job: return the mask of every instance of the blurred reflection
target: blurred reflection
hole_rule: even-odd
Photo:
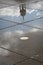
[[[30,31],[32,32],[36,32],[40,30],[35,28],[34,28]]]
[[[19,3],[19,5],[17,6],[12,6],[0,9],[0,17],[2,17],[6,19],[12,20],[17,22],[20,21],[18,22],[22,21],[21,17],[22,15],[23,18],[23,20],[25,15],[25,21],[26,21],[36,18],[36,14],[38,17],[43,16],[43,13],[42,15],[43,11],[37,10],[36,9],[35,5],[36,6],[35,4],[34,8],[35,6],[35,8],[31,9],[31,8],[29,10],[29,7],[32,7],[29,5],[29,6],[24,3]],[[37,6],[38,7],[39,7],[39,3]],[[28,6],[28,7],[27,8],[27,6]],[[21,15],[21,16],[20,16],[20,15]]]
[[[10,31],[8,32],[4,32],[0,37],[0,46],[5,48],[10,49],[18,46],[19,42],[19,36],[23,35],[24,32],[21,30],[16,30],[18,31],[15,30],[14,32]],[[7,51],[3,51],[2,49],[3,53],[5,52],[6,55]],[[0,53],[1,53],[1,52],[0,51]]]
[[[26,4],[22,3],[20,5],[20,13],[23,18],[24,21],[24,17],[26,14]]]
[[[30,38],[28,37],[20,37],[20,40],[28,40]]]
[[[29,1],[26,3],[26,2],[24,2],[25,0],[20,0],[19,4],[16,5],[16,6],[14,5],[14,6],[10,6],[5,8],[0,9],[0,17],[2,17],[3,19],[6,19],[11,21],[14,21],[14,22],[21,23],[22,21],[29,21],[33,19],[38,18],[38,17],[42,17],[43,16],[43,11],[37,10],[36,9],[41,9],[43,4],[43,3],[42,3],[43,1],[40,1],[40,2],[38,1],[32,2],[31,4],[28,4],[29,3]],[[12,25],[12,23],[10,24],[7,22],[8,24],[6,24],[6,26],[5,26],[5,24],[4,24],[6,21],[4,22],[4,20],[2,20],[3,22],[0,22],[0,28],[2,28],[2,27],[4,28],[4,27],[8,27],[8,24],[9,24],[9,26]],[[39,22],[37,25],[40,24]],[[30,0],[33,1],[33,0]],[[36,7],[36,6],[38,6]],[[29,8],[31,8],[29,9]],[[21,16],[23,16],[21,17]],[[27,1],[27,0],[26,0]],[[33,8],[32,7],[33,7]],[[32,8],[32,9],[31,9]],[[38,21],[38,20],[37,20]],[[4,23],[3,22],[4,22]],[[32,25],[32,24],[31,25]],[[34,25],[35,25],[35,24]]]
[[[16,16],[16,17],[20,16],[19,9],[20,8],[15,6],[11,6],[9,7],[8,7],[0,9],[0,16],[7,16],[5,17],[10,16]]]
[[[16,33],[19,35],[23,35],[25,33],[21,30],[15,30],[15,34]]]
[[[8,52],[10,51],[6,50],[0,48],[0,55],[5,56],[6,56],[10,53]]]
[[[33,5],[33,8],[38,9],[42,7],[41,4],[37,3],[35,5],[35,3],[30,6],[32,7]],[[36,6],[37,4],[37,8]]]

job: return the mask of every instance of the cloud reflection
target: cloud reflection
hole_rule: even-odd
[[[34,2],[29,4],[29,8],[39,9],[43,9],[43,1],[37,1],[39,2]]]
[[[10,7],[0,9],[0,16],[14,16],[19,17],[20,15],[20,11],[19,7],[14,6],[10,6]],[[38,10],[32,9],[28,9],[27,7],[26,12],[30,14]]]
[[[16,33],[20,35],[23,35],[24,32],[20,30],[15,30]]]
[[[16,17],[20,16],[19,9],[20,8],[15,6],[11,6],[9,7],[0,9],[0,16],[18,16]]]
[[[4,16],[16,16],[16,17],[20,16],[20,12],[18,11],[20,11],[19,6],[11,6],[9,7],[8,7],[0,9],[0,17],[1,15]],[[26,6],[29,8],[27,9],[32,8],[34,9],[32,11],[28,11],[28,10],[26,11],[30,13],[34,12],[35,9],[43,9],[43,1],[41,0],[42,1],[38,0],[38,1],[35,0],[31,0],[26,2],[28,3]],[[20,3],[19,2],[19,4],[20,4]],[[31,4],[29,4],[29,3],[30,3]]]
[[[32,13],[37,10],[33,9],[27,9],[27,13],[31,14]]]
[[[24,32],[19,30],[14,32],[8,31],[10,32],[4,32],[0,37],[1,38],[0,41],[0,46],[6,48],[6,49],[10,49],[10,50],[15,47],[17,47],[19,43],[19,38],[18,40],[19,36],[21,36],[23,33]],[[0,49],[0,54],[4,55],[8,55],[8,51],[4,50],[5,49]]]
[[[5,50],[0,48],[0,55],[1,55],[5,56],[9,54],[9,51]]]
[[[32,32],[36,32],[40,30],[35,28],[34,28],[30,31]]]

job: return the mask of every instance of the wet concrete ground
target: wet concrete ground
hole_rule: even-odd
[[[23,17],[21,16],[19,11],[20,11],[19,7],[19,3],[22,1],[11,1],[9,0],[9,3],[7,0],[5,1],[1,0],[0,3],[0,5],[3,5],[1,6],[0,7],[0,65],[11,65],[15,64],[16,65],[43,65],[43,1],[39,0],[37,1],[35,0],[31,1],[27,0],[27,1],[24,0],[24,1],[26,4],[26,14],[23,21]],[[25,40],[27,39],[20,39],[23,37],[27,37],[29,39]],[[37,7],[33,5],[35,5],[36,3]],[[15,6],[14,4],[15,2]],[[5,4],[6,3],[8,4]]]

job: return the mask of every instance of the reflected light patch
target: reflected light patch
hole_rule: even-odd
[[[40,15],[39,11],[36,15],[39,16],[40,16]]]
[[[15,30],[15,32],[19,34],[19,35],[25,33],[21,30]]]
[[[28,37],[20,37],[20,40],[28,40],[30,38]]]
[[[10,38],[12,34],[12,32],[5,32],[4,34],[4,38]]]
[[[26,9],[27,13],[31,14],[32,13],[37,10],[34,10],[36,9],[30,10],[32,9]]]
[[[8,44],[4,44],[6,45],[2,45],[0,46],[8,49],[10,48],[10,45]]]
[[[39,29],[34,28],[30,31],[35,32],[39,31],[37,30]]]
[[[16,16],[16,17],[20,16],[19,9],[19,7],[9,6],[11,7],[8,7],[0,9],[0,16]]]
[[[0,55],[1,55],[5,56],[9,54],[9,51],[7,50],[3,50],[5,49],[0,48]]]
[[[35,55],[35,57],[39,57],[39,55]]]
[[[43,8],[43,7],[42,3],[38,2],[39,3],[31,3],[29,6],[30,8],[39,9]]]

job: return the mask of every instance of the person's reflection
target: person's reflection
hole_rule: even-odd
[[[24,16],[26,15],[26,4],[22,3],[20,5],[20,14],[23,18],[24,20]]]

